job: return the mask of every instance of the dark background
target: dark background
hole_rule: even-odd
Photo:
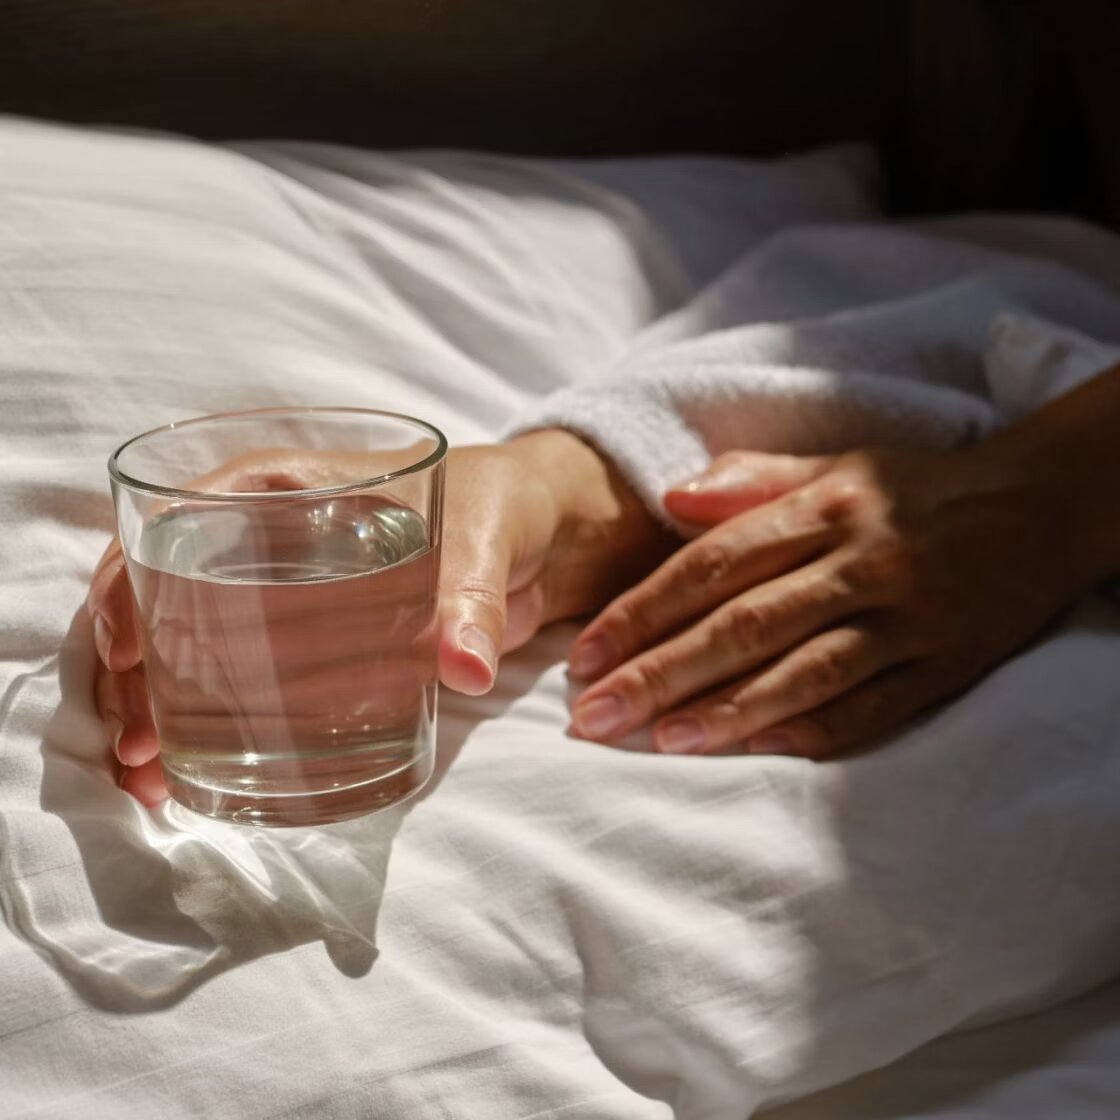
[[[874,139],[887,154],[891,200],[899,210],[1017,207],[1072,210],[1116,221],[1120,218],[1120,91],[1115,75],[1120,54],[1120,4],[1108,0],[316,0],[0,0],[0,111],[65,120],[155,127],[209,137],[280,136],[336,140],[377,147],[448,146],[569,155],[702,151],[765,155],[837,139]]]

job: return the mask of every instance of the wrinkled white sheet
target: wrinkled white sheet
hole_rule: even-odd
[[[601,375],[641,332],[781,225],[866,219],[873,211],[866,162],[850,151],[767,166],[699,159],[563,167],[438,152],[397,159],[294,144],[215,150],[173,139],[101,135],[4,120],[0,125],[0,788],[0,1108],[4,1116],[453,1117],[735,1118],[880,1066],[963,1023],[1025,1011],[1088,988],[1120,967],[1119,815],[1120,629],[1115,611],[1093,602],[1049,641],[1006,666],[952,707],[908,732],[888,751],[825,768],[790,760],[667,758],[608,750],[566,739],[563,628],[508,661],[494,695],[478,701],[441,697],[442,781],[406,813],[374,819],[344,835],[222,834],[139,808],[112,786],[89,696],[90,642],[79,609],[87,578],[112,524],[103,460],[124,435],[203,411],[286,403],[352,404],[419,412],[459,441],[490,438],[550,389]]]
[[[935,1041],[887,1067],[801,1101],[760,1114],[759,1120],[1114,1120],[1120,1113],[1120,983],[1114,982],[1103,989],[1044,1012],[978,1030],[954,1034]]]

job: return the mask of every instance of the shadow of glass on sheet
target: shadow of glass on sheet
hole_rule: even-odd
[[[227,824],[193,814],[169,802],[149,812],[114,786],[107,747],[91,702],[94,656],[90,625],[83,609],[74,617],[57,663],[61,700],[43,732],[41,807],[61,820],[72,835],[81,865],[47,869],[56,873],[0,876],[0,908],[15,932],[45,956],[88,1003],[117,1012],[144,1012],[174,1004],[210,977],[246,961],[319,940],[340,972],[356,978],[369,970],[376,958],[375,930],[392,845],[409,805],[326,827],[266,830]],[[429,792],[444,774],[455,752],[454,745],[439,752]],[[0,850],[11,860],[16,849],[8,835],[0,835]],[[57,668],[52,662],[38,674],[46,684]]]

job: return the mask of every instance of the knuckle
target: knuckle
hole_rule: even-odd
[[[892,599],[907,594],[913,590],[916,579],[916,562],[913,549],[901,535],[892,533],[884,536],[869,547],[850,557],[844,564],[841,571],[842,578],[848,589],[855,593],[877,596],[887,591]]]
[[[717,639],[721,645],[733,651],[751,650],[769,646],[773,628],[771,611],[756,603],[732,603],[721,612],[716,630]]]
[[[487,581],[468,579],[460,582],[454,589],[454,593],[457,598],[468,601],[500,619],[504,620],[506,607],[506,596]]]
[[[842,690],[848,680],[848,661],[839,649],[821,649],[813,652],[800,667],[793,688],[801,701],[811,703],[834,695]]]
[[[816,489],[814,495],[820,516],[827,524],[845,526],[855,520],[865,509],[869,503],[871,495],[869,486],[857,478],[845,477],[828,477],[821,482]]]
[[[635,696],[642,698],[642,707],[658,709],[672,700],[671,671],[666,659],[662,657],[646,657],[635,662],[631,669],[630,690]]]
[[[716,540],[701,540],[687,548],[681,557],[679,577],[684,581],[692,585],[717,584],[725,580],[735,567],[735,558],[726,545]]]
[[[624,596],[616,601],[602,616],[602,629],[621,650],[645,648],[651,644],[655,638],[653,621],[644,599],[637,596]]]

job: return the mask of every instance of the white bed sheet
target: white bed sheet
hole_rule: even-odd
[[[1097,991],[1044,1012],[986,1028],[951,1035],[930,1044],[883,1069],[862,1076],[836,1088],[759,1115],[759,1120],[1112,1120],[1120,1114],[1120,984],[1113,983]]]
[[[490,438],[540,394],[603,371],[641,330],[779,224],[868,217],[873,205],[864,161],[849,153],[768,166],[684,159],[582,169],[440,153],[399,160],[296,145],[214,150],[172,139],[105,135],[0,121],[0,525],[0,745],[0,1112],[11,1117],[453,1117],[736,1118],[883,1064],[978,1016],[1008,1016],[1089,988],[1117,967],[1115,833],[1105,810],[1117,793],[1120,640],[1115,613],[1101,603],[887,752],[832,768],[785,760],[675,759],[606,750],[565,738],[564,629],[549,633],[508,663],[492,697],[441,700],[442,781],[423,801],[353,837],[322,898],[295,896],[303,871],[324,869],[313,835],[297,852],[242,842],[240,878],[217,852],[158,812],[151,818],[111,785],[89,696],[90,650],[80,599],[112,521],[102,463],[122,436],[186,414],[267,404],[342,403],[417,411],[459,441]],[[1021,876],[1025,826],[1038,876]],[[1086,921],[1075,929],[1048,919],[1082,908]]]

